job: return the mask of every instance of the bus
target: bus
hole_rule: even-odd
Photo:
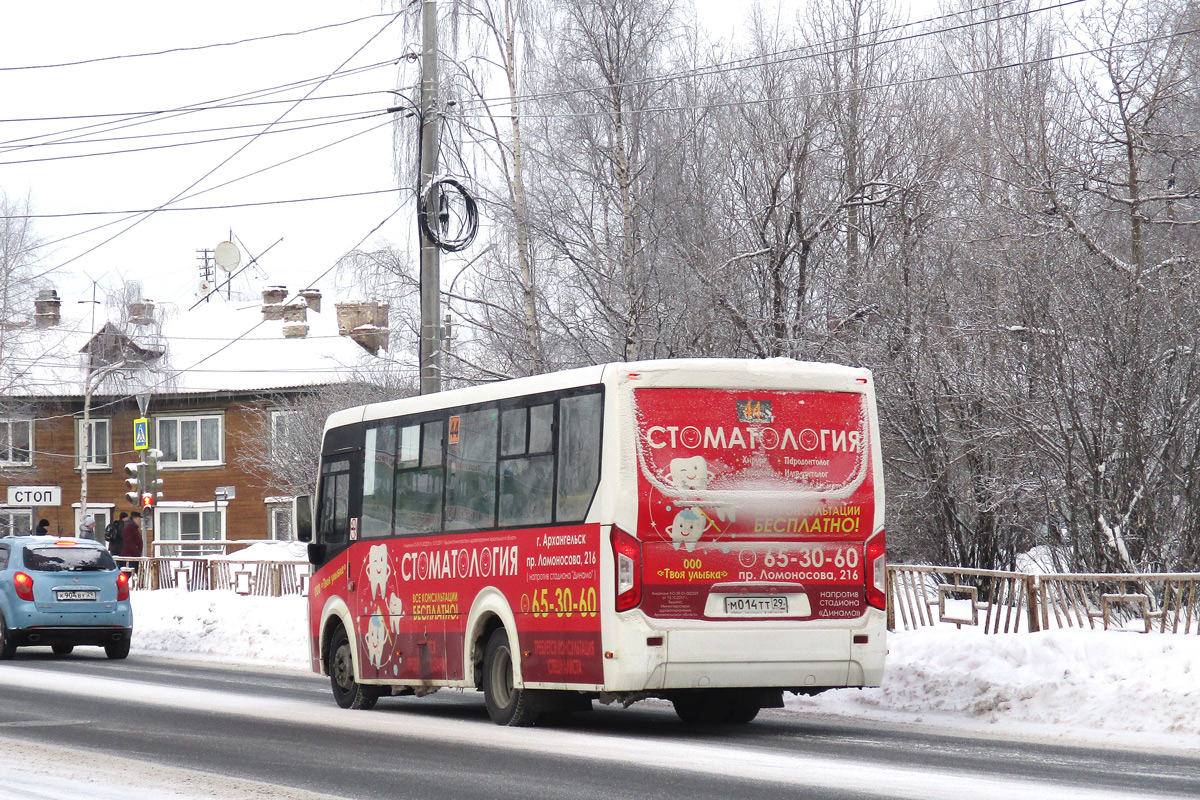
[[[886,652],[884,492],[873,378],[866,369],[791,360],[678,359],[600,365],[338,410],[325,423],[316,496],[296,498],[296,526],[314,567],[308,595],[312,669],[329,676],[335,701],[344,708],[372,708],[382,695],[426,695],[443,688],[481,691],[489,718],[500,725],[528,725],[603,703],[666,699],[687,724],[748,723],[764,708],[782,707],[784,692],[811,694],[834,687],[879,686]]]

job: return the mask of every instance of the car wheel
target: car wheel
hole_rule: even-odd
[[[734,701],[731,705],[724,721],[731,724],[745,724],[754,720],[758,715],[761,709],[760,705],[756,702],[748,701]]]
[[[64,656],[72,653],[75,645],[69,644],[54,644],[50,647],[55,655]]]
[[[537,702],[537,693],[531,690],[514,688],[514,667],[508,634],[504,628],[498,628],[490,637],[485,650],[483,678],[483,688],[485,703],[489,716],[496,724],[516,727],[535,725],[542,713]]]
[[[376,705],[380,692],[377,687],[358,684],[354,677],[353,653],[346,631],[340,626],[333,635],[327,657],[327,671],[330,677],[333,694],[338,705],[342,708],[368,710]]]
[[[6,623],[2,614],[0,614],[0,660],[7,660],[13,658],[17,647],[11,641]]]
[[[120,641],[107,643],[104,647],[106,655],[109,659],[117,660],[126,658],[129,654],[131,643],[131,638],[127,638]]]

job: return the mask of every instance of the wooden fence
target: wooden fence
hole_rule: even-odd
[[[145,557],[133,559],[116,559],[120,565],[134,574],[134,589],[232,590],[245,595],[267,596],[306,595],[312,566],[306,561],[261,561],[198,557]]]
[[[888,628],[909,630],[939,624],[976,627],[988,634],[1068,628],[1139,630],[1145,632],[1200,634],[1200,573],[1116,574],[1033,574],[948,567],[893,565],[888,567]]]

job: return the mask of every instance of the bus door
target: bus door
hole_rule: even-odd
[[[315,504],[315,516],[309,553],[313,568],[309,593],[309,614],[313,647],[314,669],[320,669],[317,647],[321,639],[320,625],[324,606],[332,596],[349,600],[348,548],[352,539],[352,467],[359,454],[349,449],[322,455],[318,489]]]

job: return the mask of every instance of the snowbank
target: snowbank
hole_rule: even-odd
[[[830,691],[815,697],[788,696],[789,710],[864,717],[939,728],[980,729],[1070,741],[1119,742],[1135,733],[1139,745],[1200,750],[1200,636],[1071,630],[992,635],[944,626],[891,634],[885,685],[878,689]],[[303,670],[309,669],[306,599],[299,597],[268,598],[237,595],[233,592],[165,590],[133,593],[135,620],[134,652],[266,665]]]

